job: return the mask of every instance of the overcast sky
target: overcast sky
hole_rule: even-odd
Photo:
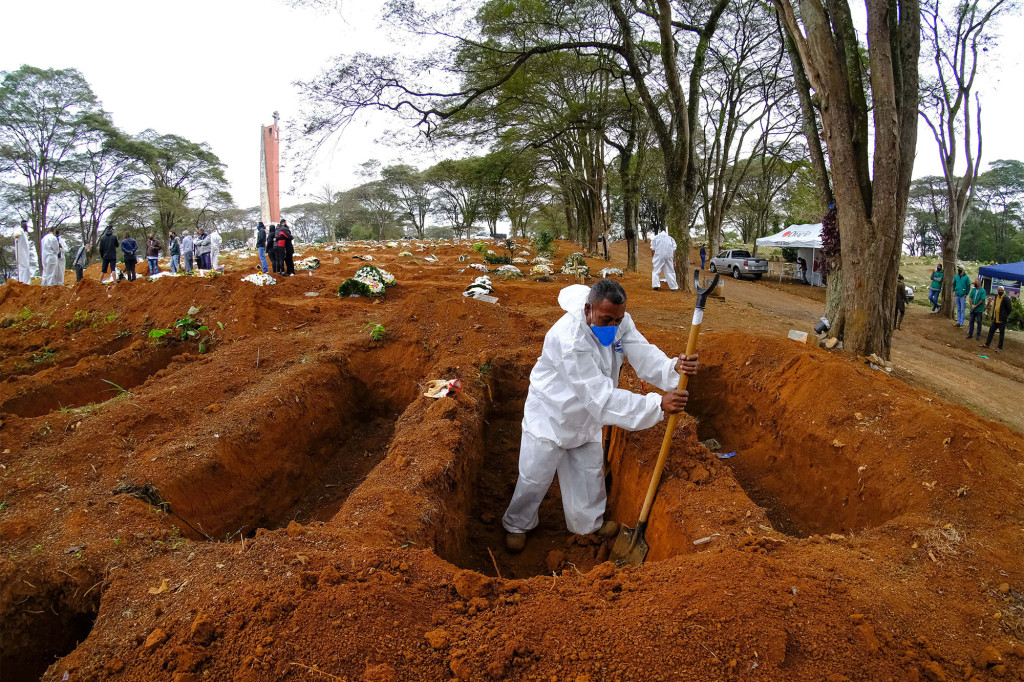
[[[173,4],[118,0],[50,0],[46,2],[7,3],[2,13],[5,30],[0,42],[0,70],[11,71],[23,64],[44,67],[80,69],[120,129],[135,134],[146,128],[207,142],[226,165],[233,198],[241,208],[258,204],[260,125],[269,124],[276,109],[285,123],[295,118],[301,106],[293,81],[314,77],[334,54],[388,49],[376,19],[382,0],[346,1],[338,13],[292,8],[282,0],[179,0]],[[1019,73],[1022,66],[1024,21],[1018,17],[1003,23],[1004,38],[998,60],[990,59],[981,78],[984,139],[983,163],[1000,158],[1024,159],[1024,136],[1020,132],[1024,101]],[[437,160],[433,153],[388,147],[377,142],[385,126],[362,121],[347,129],[311,173],[306,187],[294,187],[287,168],[282,178],[283,206],[303,200],[317,187],[329,181],[337,190],[358,184],[357,165],[370,158],[426,165]],[[936,148],[929,129],[921,123],[915,176],[940,173]],[[284,148],[283,163],[288,164],[289,149]]]

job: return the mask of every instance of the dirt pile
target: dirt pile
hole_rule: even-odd
[[[1024,604],[1022,436],[847,358],[772,338],[714,331],[714,308],[709,308],[690,413],[678,430],[647,534],[652,551],[642,568],[618,568],[607,562],[609,543],[565,532],[556,483],[541,509],[542,523],[520,556],[504,552],[500,519],[515,483],[523,401],[545,331],[560,314],[554,298],[569,276],[494,282],[498,306],[460,296],[477,274],[458,259],[469,247],[437,245],[404,257],[395,249],[316,250],[322,269],[261,288],[239,281],[255,260],[228,255],[225,277],[164,279],[106,286],[89,280],[62,289],[0,286],[0,629],[3,679],[341,680],[1010,679],[1024,675]],[[663,431],[630,434],[611,460],[609,514],[634,526]],[[690,299],[648,291],[641,276],[626,275],[631,308],[657,320],[639,325],[651,341],[678,353]],[[379,302],[333,295],[366,253],[396,275],[399,283]],[[205,327],[203,353],[196,340],[150,339],[150,330],[173,327],[193,306]],[[461,393],[437,400],[421,396],[426,381],[459,378]],[[621,381],[630,390],[648,391],[628,368]],[[383,340],[371,340],[367,325],[384,326]],[[713,452],[699,442],[710,437],[722,444]]]

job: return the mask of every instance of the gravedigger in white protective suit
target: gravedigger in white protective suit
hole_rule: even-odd
[[[15,228],[13,236],[15,241],[15,252],[17,267],[17,280],[24,284],[30,284],[34,270],[35,252],[30,243],[28,235],[27,224],[23,222],[21,228]]]
[[[215,270],[219,269],[218,259],[221,249],[223,241],[221,236],[218,231],[214,229],[210,234],[210,253],[211,269]]]
[[[591,287],[573,285],[561,290],[557,302],[566,312],[546,334],[541,355],[531,373],[529,391],[525,405],[517,485],[502,522],[507,533],[505,546],[514,553],[523,550],[527,532],[539,525],[538,509],[557,471],[566,524],[571,533],[610,536],[619,531],[617,522],[603,520],[606,498],[603,464],[602,426],[610,425],[633,431],[651,428],[669,414],[679,413],[686,407],[688,393],[677,389],[680,371],[692,376],[697,371],[697,355],[670,358],[639,333],[626,309],[626,295],[620,284],[604,278]],[[663,396],[652,392],[642,396],[617,387],[623,359],[627,359],[640,378],[666,391]]]
[[[58,229],[54,229],[42,238],[41,243],[42,276],[41,281],[41,286],[63,286],[65,275],[67,245],[60,236]]]
[[[667,281],[670,290],[678,290],[678,286],[674,266],[674,255],[676,248],[676,241],[668,235],[667,231],[662,231],[653,237],[650,244],[652,255],[652,289],[659,290],[661,280]]]

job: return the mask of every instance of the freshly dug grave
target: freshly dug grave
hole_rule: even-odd
[[[495,282],[500,306],[459,295],[475,275],[456,260],[468,247],[432,247],[439,263],[367,249],[400,279],[380,303],[330,295],[358,265],[347,253],[319,252],[322,270],[263,289],[237,281],[247,262],[231,257],[225,278],[161,280],[111,288],[90,281],[51,291],[11,284],[0,287],[0,320],[29,314],[48,324],[0,324],[0,344],[21,359],[47,346],[57,367],[12,367],[0,384],[0,405],[16,398],[30,376],[100,363],[100,349],[128,329],[129,348],[155,327],[168,327],[192,305],[217,333],[207,353],[180,342],[168,363],[113,399],[63,409],[43,404],[0,415],[0,633],[4,679],[233,680],[614,679],[1014,679],[1024,672],[1022,566],[1021,435],[840,356],[778,340],[737,333],[703,335],[689,416],[680,425],[647,533],[652,552],[641,569],[604,563],[609,544],[565,533],[555,483],[523,555],[505,553],[500,518],[514,485],[522,404],[544,333],[560,314],[554,296],[571,280]],[[611,459],[609,515],[633,526],[664,431],[657,427],[628,437]],[[653,295],[638,276],[626,275],[631,309],[684,320],[689,299]],[[686,328],[648,323],[641,331],[664,349],[678,353]],[[420,395],[427,379],[461,379],[459,395],[435,400]],[[81,328],[69,339],[78,309],[117,322]],[[697,441],[710,436],[738,455],[723,461]],[[369,323],[389,330],[379,343],[368,339]],[[647,391],[627,368],[622,386]]]

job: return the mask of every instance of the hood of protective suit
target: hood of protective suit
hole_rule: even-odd
[[[578,318],[584,318],[584,306],[590,293],[590,287],[579,284],[575,284],[564,288],[558,294],[558,302],[560,307],[565,311]]]

